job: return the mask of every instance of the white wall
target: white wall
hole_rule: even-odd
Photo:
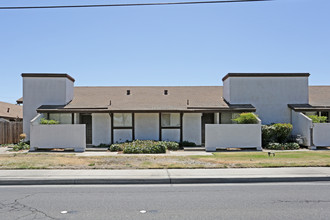
[[[114,129],[114,143],[119,143],[126,142],[128,139],[128,141],[132,141],[132,129]]]
[[[72,100],[73,96],[73,82],[65,77],[23,77],[23,97],[24,101],[23,110],[23,131],[27,136],[26,140],[30,140],[30,122],[37,114],[36,109],[42,105],[63,105],[67,103]]]
[[[304,139],[304,145],[307,146],[311,146],[311,129],[313,125],[312,120],[300,112],[296,112],[292,110],[292,127],[293,125],[292,135],[301,135]]]
[[[165,141],[171,141],[180,142],[180,129],[162,129],[162,140]]]
[[[261,135],[261,124],[207,124],[205,134],[205,145],[206,151],[216,151],[216,149],[237,148],[257,148],[257,150],[262,150]]]
[[[226,101],[230,103],[231,102],[230,95],[230,87],[231,89],[230,84],[231,79],[230,77],[228,78],[224,81],[223,82],[223,97]]]
[[[202,144],[201,143],[201,120],[202,114],[200,113],[184,113],[183,118],[183,141],[188,141],[196,143],[198,145]],[[179,140],[180,138],[180,132],[179,134]],[[175,138],[177,138],[176,135]]]
[[[85,151],[86,146],[85,125],[83,124],[79,124],[74,125],[70,124],[46,125],[41,125],[39,124],[35,125],[31,124],[31,134],[30,144],[32,152],[36,148],[42,149],[43,148],[72,148],[76,151],[80,152],[81,151]]]
[[[92,144],[96,146],[102,143],[106,144],[110,144],[111,142],[111,119],[109,114],[107,113],[93,113],[92,116]]]
[[[142,140],[159,140],[159,114],[157,113],[135,113],[135,139]]]
[[[277,123],[290,123],[291,120],[290,115],[290,110],[287,105],[290,104],[308,104],[308,77],[229,77],[224,82],[224,93],[226,100],[232,104],[251,104],[257,109],[256,113],[264,124]]]
[[[330,123],[314,123],[313,126],[313,142],[314,146],[319,147],[329,147],[330,145]]]

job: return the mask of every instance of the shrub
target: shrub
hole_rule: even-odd
[[[328,118],[326,117],[328,116],[322,116],[312,115],[308,115],[309,118],[312,119],[313,124],[314,123],[326,123]]]
[[[292,130],[292,125],[290,124],[283,124],[279,123],[277,124],[267,125],[263,125],[262,128],[262,140],[263,146],[265,146],[269,143],[277,143],[275,142],[281,143],[285,143],[289,137]]]
[[[251,113],[241,113],[238,118],[233,119],[231,119],[239,124],[257,124],[258,122],[257,116],[255,114]]]
[[[40,123],[41,124],[46,124],[50,125],[55,124],[59,124],[59,121],[53,120],[48,120],[44,118],[41,118]]]
[[[179,145],[181,148],[184,147],[193,147],[197,146],[194,142],[184,141],[183,141],[179,143]]]
[[[149,154],[166,153],[166,142],[160,141],[156,141],[146,140],[144,141],[140,140],[136,140],[132,142],[124,143],[123,143],[119,145],[123,147],[123,153],[130,154],[139,154],[143,153],[145,154]]]
[[[110,151],[113,152],[122,151],[123,149],[121,145],[119,144],[112,144],[109,148]]]
[[[276,134],[276,138],[279,143],[284,143],[289,137],[291,133],[292,129],[293,128],[291,124],[287,123],[283,123],[283,124],[278,123],[273,125],[275,128]]]
[[[179,143],[175,142],[167,141],[162,141],[158,142],[158,143],[163,145],[167,147],[166,148],[169,150],[171,150],[175,151],[179,149]]]
[[[92,147],[99,148],[108,148],[111,146],[108,144],[102,143],[100,144]]]
[[[268,143],[265,148],[273,150],[293,150],[298,149],[300,148],[299,144],[295,143]]]
[[[128,154],[142,154],[140,153],[147,154],[153,154],[162,153],[166,153],[166,146],[161,144],[155,145],[148,146],[150,145],[144,146],[142,144],[142,146],[131,144],[133,145],[128,145],[124,147],[123,153]]]
[[[30,148],[29,144],[28,143],[21,140],[17,145],[14,145],[13,149],[14,151],[25,150],[29,150]]]

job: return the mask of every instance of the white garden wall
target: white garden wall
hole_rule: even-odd
[[[157,113],[135,113],[135,139],[142,140],[159,140],[159,114]]]
[[[311,146],[311,129],[313,125],[312,120],[302,113],[300,112],[296,112],[292,110],[292,114],[291,112],[292,118],[292,127],[293,125],[292,135],[300,135],[303,137],[305,146]]]
[[[206,124],[205,141],[205,145],[206,151],[216,151],[216,149],[237,148],[255,148],[258,150],[262,150],[261,133],[261,124]]]
[[[330,145],[330,123],[314,123],[313,126],[313,143],[315,147],[329,147]]]
[[[92,144],[96,146],[103,143],[106,144],[110,144],[111,140],[111,122],[110,115],[107,113],[93,113],[92,116]]]
[[[183,141],[188,141],[193,142],[198,145],[202,144],[201,143],[201,120],[202,114],[200,113],[185,113],[183,116]]]
[[[81,124],[72,125],[72,124],[45,125],[44,125],[36,124],[38,125],[31,125],[30,132],[31,132],[30,141],[31,150],[46,148],[63,148],[61,149],[73,148],[74,151],[81,152],[85,151],[86,145],[85,129],[85,125]]]

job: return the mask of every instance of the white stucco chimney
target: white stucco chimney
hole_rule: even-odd
[[[30,122],[37,114],[36,109],[43,105],[64,105],[70,102],[73,98],[74,79],[67,74],[47,73],[48,74],[40,73],[22,73],[23,83],[23,131],[27,136],[27,140],[31,139],[30,138]]]

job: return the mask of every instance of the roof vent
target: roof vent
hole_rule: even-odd
[[[168,95],[168,90],[164,90],[164,95]]]
[[[9,113],[10,109],[11,108],[7,108],[7,113]]]
[[[127,90],[127,95],[130,95],[131,94],[130,90]]]

